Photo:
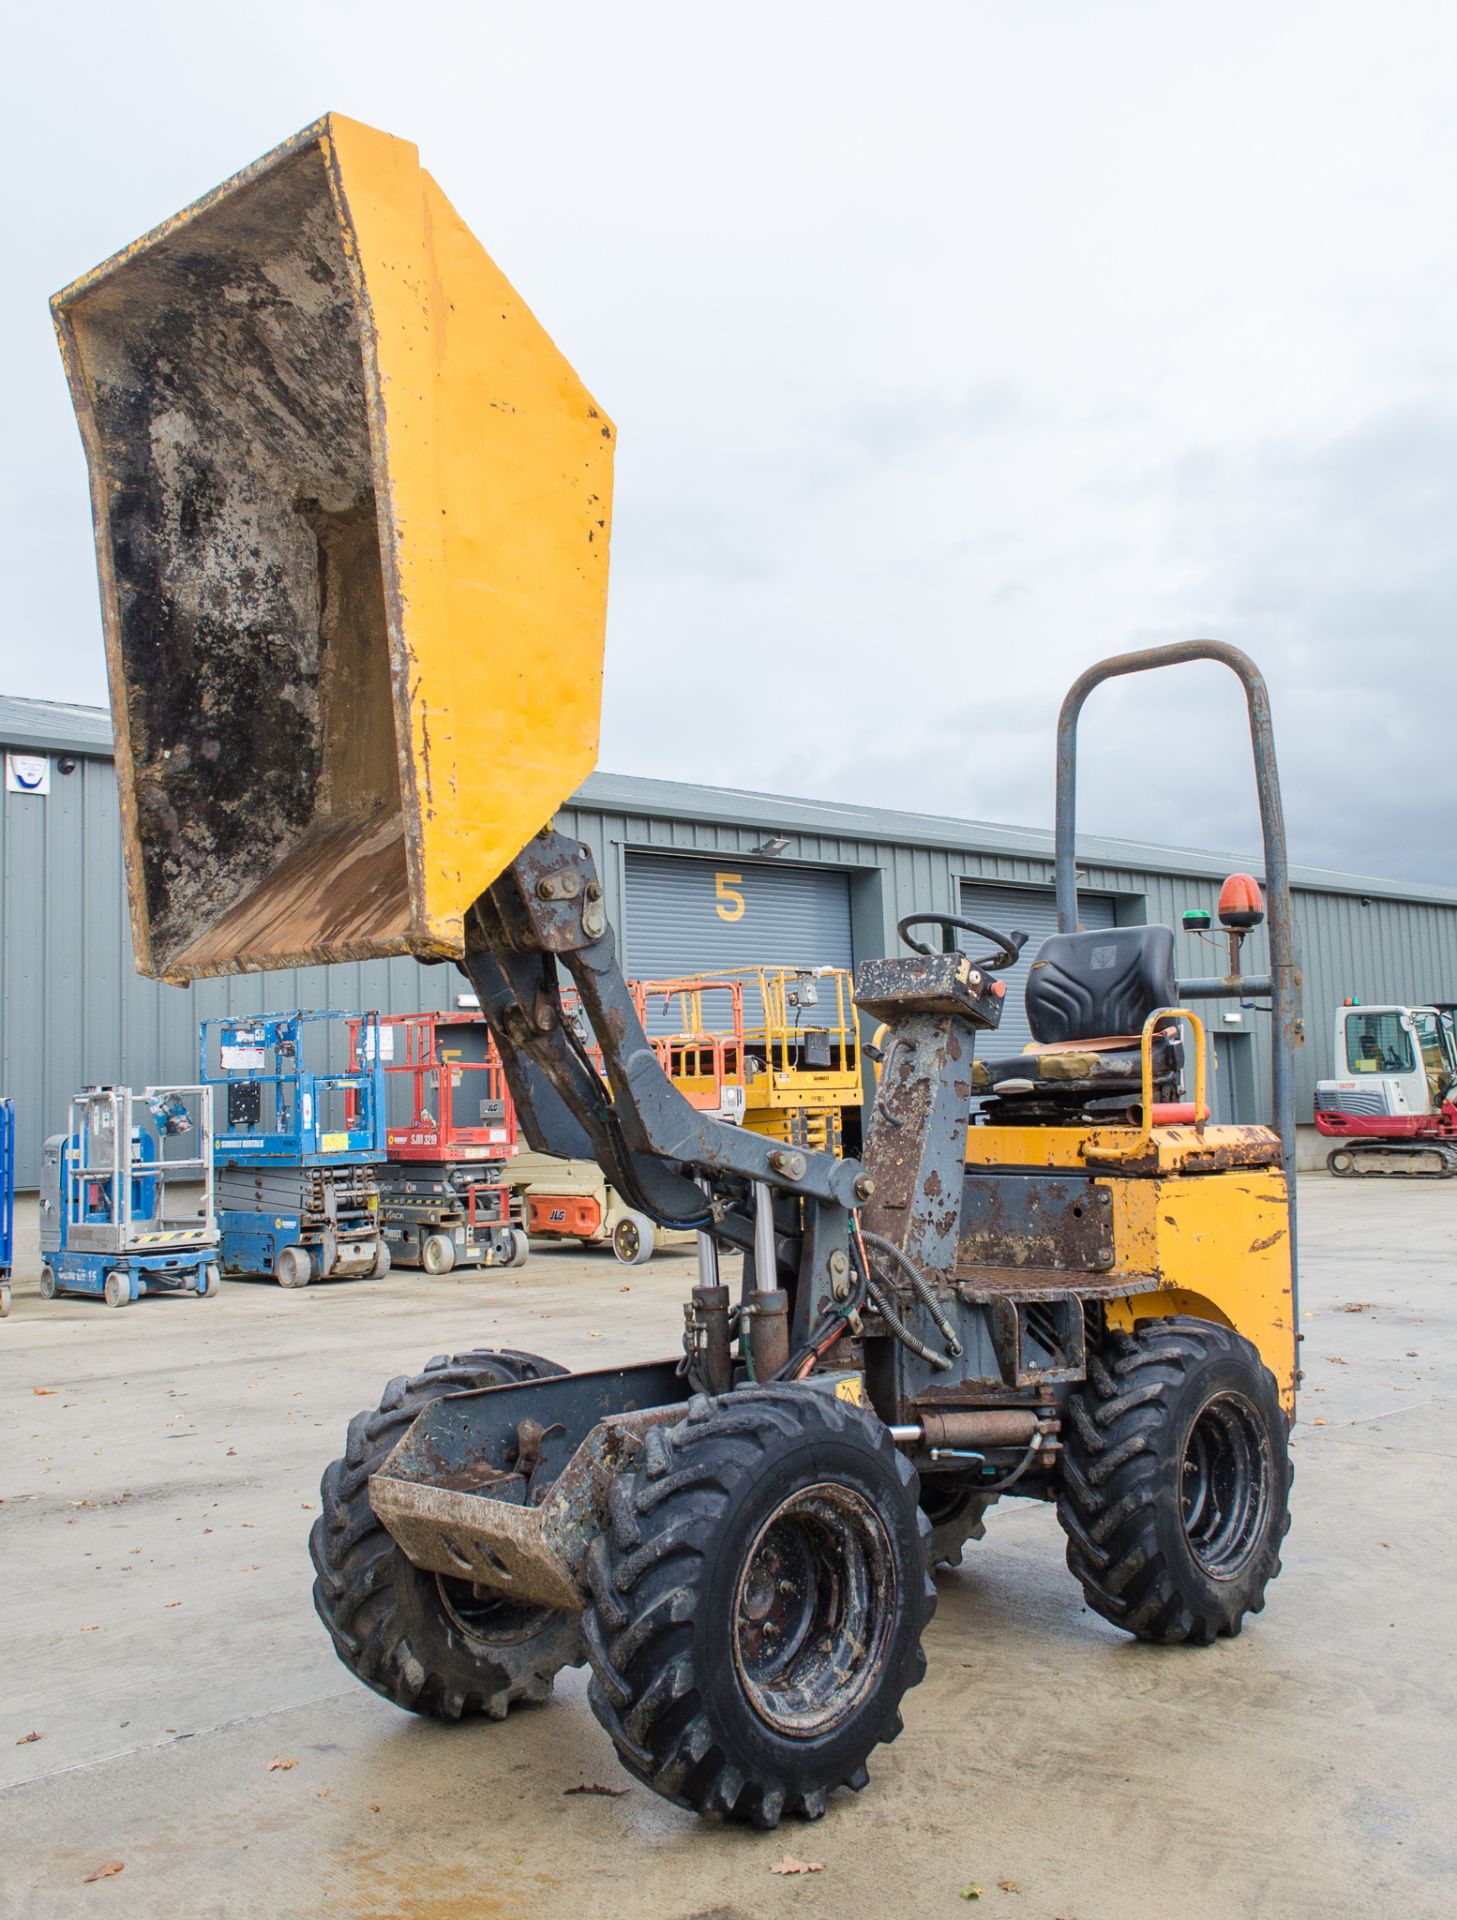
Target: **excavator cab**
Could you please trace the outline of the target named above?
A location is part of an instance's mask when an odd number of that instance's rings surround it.
[[[1328,1152],[1327,1169],[1337,1177],[1407,1176],[1438,1178],[1457,1177],[1457,1033],[1452,1005],[1407,1006],[1371,1004],[1352,998],[1336,1009],[1333,1038],[1334,1077],[1317,1082],[1314,1115],[1317,1131],[1340,1142]]]

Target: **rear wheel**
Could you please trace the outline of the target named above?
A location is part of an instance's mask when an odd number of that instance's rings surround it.
[[[509,1230],[511,1246],[511,1251],[506,1263],[507,1268],[518,1269],[526,1263],[530,1253],[530,1242],[526,1233],[517,1227]]]
[[[316,1575],[313,1600],[342,1661],[366,1685],[404,1709],[451,1722],[480,1712],[499,1720],[518,1702],[546,1700],[557,1671],[582,1659],[577,1616],[512,1603],[494,1590],[416,1569],[376,1518],[369,1501],[368,1482],[419,1413],[441,1395],[559,1375],[565,1370],[542,1357],[515,1351],[478,1351],[433,1359],[419,1376],[391,1381],[376,1411],[360,1413],[350,1424],[345,1453],[323,1475],[321,1511],[309,1538]]]
[[[611,1243],[614,1254],[620,1262],[635,1266],[645,1264],[651,1260],[654,1248],[654,1225],[646,1215],[629,1211],[618,1218],[611,1229]]]
[[[57,1292],[57,1284],[54,1271],[46,1264],[42,1267],[39,1279],[39,1291],[43,1300],[49,1301],[55,1299]]]
[[[106,1275],[104,1286],[104,1297],[106,1305],[111,1308],[120,1308],[130,1304],[132,1296],[130,1276],[119,1270],[114,1270]]]
[[[587,1557],[592,1599],[582,1619],[592,1673],[591,1703],[629,1771],[680,1806],[775,1827],[785,1811],[818,1818],[835,1787],[863,1787],[869,1751],[899,1734],[901,1697],[925,1672],[920,1639],[936,1603],[926,1564],[927,1525],[916,1504],[915,1476],[879,1421],[809,1388],[745,1389],[719,1399],[695,1398],[682,1422],[649,1431],[639,1467],[621,1472],[610,1489],[611,1527],[594,1541]]]
[[[1180,1316],[1139,1321],[1132,1334],[1114,1333],[1090,1366],[1087,1385],[1069,1404],[1058,1511],[1068,1539],[1067,1559],[1093,1611],[1142,1640],[1208,1644],[1218,1635],[1238,1635],[1246,1613],[1262,1610],[1268,1584],[1280,1573],[1279,1548],[1289,1525],[1288,1497],[1291,1478],[1287,1426],[1275,1381],[1252,1344],[1223,1325]]]
[[[214,1298],[219,1294],[221,1287],[221,1280],[219,1268],[215,1263],[209,1263],[206,1268],[203,1284],[200,1290],[201,1297],[208,1298]]]
[[[387,1276],[391,1270],[392,1262],[389,1246],[381,1236],[372,1266],[367,1270],[365,1278],[377,1279]]]
[[[422,1244],[420,1257],[422,1268],[429,1274],[439,1276],[447,1275],[453,1268],[455,1263],[455,1250],[453,1242],[448,1234],[441,1232],[433,1232],[426,1236]]]
[[[287,1289],[307,1288],[313,1276],[313,1263],[306,1248],[299,1246],[285,1246],[277,1255],[274,1265],[274,1277],[280,1286]]]

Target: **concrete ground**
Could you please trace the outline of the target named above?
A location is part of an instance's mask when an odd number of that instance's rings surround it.
[[[1009,1920],[1227,1920],[1232,1916],[1450,1916],[1457,1908],[1457,1716],[1453,1715],[1451,1430],[1457,1357],[1457,1190],[1443,1186],[1302,1181],[1307,1381],[1296,1438],[1295,1524],[1271,1603],[1238,1640],[1199,1650],[1138,1647],[1085,1611],[1050,1510],[1009,1504],[940,1590],[926,1683],[908,1697],[904,1737],[872,1758],[869,1790],[837,1797],[826,1820],[765,1835],[695,1821],[626,1779],[571,1672],[548,1707],[453,1729],[415,1721],[358,1686],[337,1662],[310,1605],[306,1540],[321,1470],[385,1380],[436,1353],[492,1343],[525,1346],[577,1365],[674,1350],[691,1262],[680,1255],[631,1272],[600,1256],[539,1252],[519,1275],[431,1281],[413,1274],[286,1295],[270,1284],[227,1284],[216,1302],[160,1299],[117,1312],[78,1299],[41,1303],[27,1219],[13,1316],[0,1326],[0,1647],[0,1916],[331,1916],[333,1920],[579,1920],[598,1913],[705,1920],[787,1915],[947,1915],[975,1906]],[[775,1876],[786,1852],[822,1872]],[[581,1783],[629,1790],[618,1797],[570,1794]]]

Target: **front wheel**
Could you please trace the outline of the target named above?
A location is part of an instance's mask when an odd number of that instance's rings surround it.
[[[1131,1334],[1114,1333],[1090,1366],[1087,1384],[1070,1402],[1057,1513],[1068,1538],[1067,1559],[1093,1611],[1143,1641],[1204,1643],[1240,1633],[1245,1614],[1262,1610],[1268,1585],[1280,1572],[1279,1548],[1289,1525],[1289,1435],[1275,1380],[1250,1342],[1223,1325],[1181,1316],[1139,1321]]]
[[[443,1276],[451,1272],[455,1264],[455,1250],[453,1241],[447,1233],[433,1232],[426,1236],[421,1247],[420,1262],[425,1272],[433,1276]]]
[[[203,1284],[199,1291],[201,1298],[215,1298],[221,1291],[221,1280],[219,1268],[215,1263],[209,1263],[206,1268]]]
[[[863,1788],[870,1750],[900,1733],[900,1700],[926,1670],[920,1639],[936,1603],[927,1568],[927,1525],[917,1506],[915,1475],[880,1422],[830,1396],[806,1388],[743,1389],[718,1399],[697,1396],[680,1422],[648,1431],[639,1465],[622,1470],[611,1491],[612,1526],[588,1549],[589,1601],[582,1630],[593,1673],[589,1699],[628,1771],[682,1807],[774,1827],[786,1811],[817,1819],[836,1787]]]
[[[969,1541],[983,1540],[986,1531],[984,1515],[996,1498],[966,1487],[948,1476],[929,1475],[920,1480],[920,1505],[930,1524],[928,1551],[932,1572],[960,1567],[964,1548]]]
[[[526,1233],[517,1227],[509,1229],[511,1250],[505,1264],[510,1269],[518,1269],[524,1266],[530,1254],[530,1242]]]
[[[392,1260],[388,1244],[381,1238],[378,1245],[374,1261],[365,1276],[374,1280],[387,1276],[391,1270]]]
[[[107,1274],[104,1284],[104,1300],[109,1308],[118,1309],[130,1304],[132,1296],[130,1276],[118,1269]]]
[[[644,1265],[651,1260],[654,1249],[654,1224],[647,1216],[636,1212],[628,1212],[620,1216],[613,1225],[611,1233],[612,1250],[620,1262],[634,1266]]]
[[[344,1455],[328,1468],[321,1483],[321,1510],[308,1542],[316,1574],[313,1601],[342,1662],[366,1685],[401,1708],[449,1722],[474,1713],[500,1719],[518,1702],[546,1700],[560,1668],[581,1663],[580,1631],[577,1616],[513,1602],[491,1589],[417,1569],[374,1515],[367,1484],[420,1412],[442,1395],[560,1375],[565,1369],[529,1352],[484,1350],[431,1360],[420,1376],[391,1381],[377,1410],[359,1413],[350,1424]]]
[[[313,1265],[309,1252],[302,1246],[285,1246],[277,1255],[274,1266],[274,1276],[278,1284],[285,1289],[300,1289],[308,1286],[313,1276]]]
[[[42,1299],[46,1301],[54,1300],[58,1290],[54,1271],[46,1264],[41,1270],[39,1281],[39,1291]]]

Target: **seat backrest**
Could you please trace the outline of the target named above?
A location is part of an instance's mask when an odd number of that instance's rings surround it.
[[[1036,1041],[1043,1043],[1090,1040],[1113,1036],[1137,1035],[1151,1012],[1177,1003],[1172,929],[1162,925],[1141,925],[1070,934],[1056,934],[1045,940],[1028,973],[1025,1000],[1028,1023]]]

